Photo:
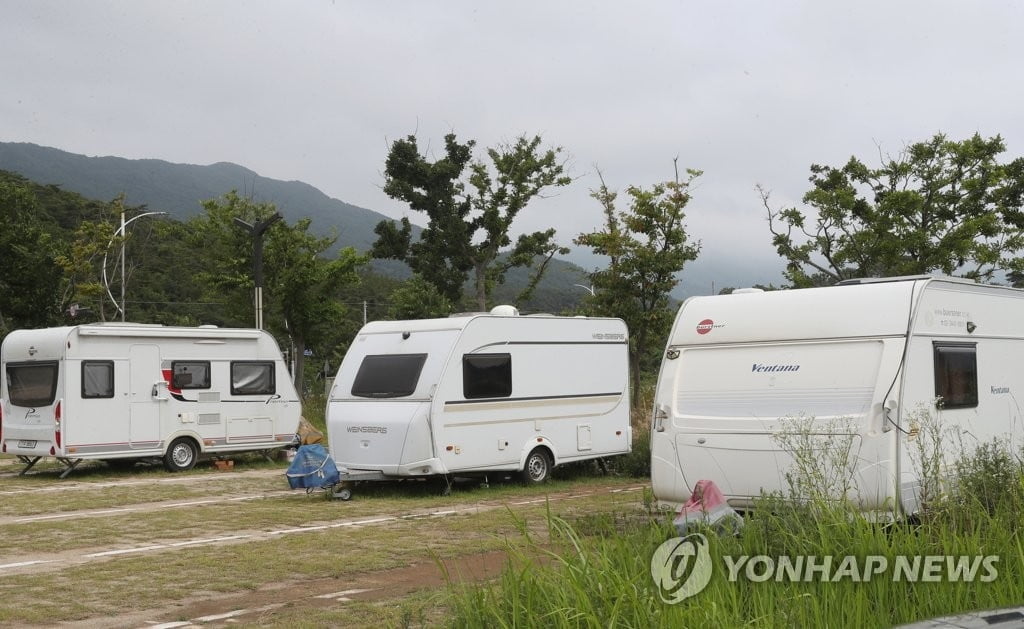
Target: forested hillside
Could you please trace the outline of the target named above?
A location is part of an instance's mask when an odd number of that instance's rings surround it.
[[[360,251],[368,251],[376,238],[373,228],[387,216],[329,197],[315,187],[300,181],[284,181],[268,178],[236,164],[224,162],[210,165],[177,164],[155,159],[134,160],[117,157],[92,157],[28,143],[0,143],[0,169],[16,173],[51,190],[59,189],[76,193],[87,199],[109,201],[123,194],[126,204],[169,213],[174,218],[184,220],[202,213],[202,201],[218,198],[234,190],[252,201],[272,203],[288,222],[309,218],[311,233],[337,238],[330,252],[350,245]],[[587,284],[585,271],[569,262],[553,259],[545,276],[530,301],[516,305],[528,310],[560,310],[573,307],[586,294],[572,284]],[[504,302],[512,302],[528,282],[528,272],[512,271],[505,286],[496,287],[495,298]],[[371,270],[389,277],[406,280],[410,274],[408,267],[399,261],[375,259],[370,264]],[[413,224],[413,236],[418,237],[421,228]]]

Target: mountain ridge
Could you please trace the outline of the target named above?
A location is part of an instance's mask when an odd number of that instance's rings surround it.
[[[393,219],[379,212],[347,203],[329,196],[311,184],[298,180],[286,181],[265,177],[243,165],[222,161],[207,165],[183,164],[155,158],[132,159],[115,156],[88,156],[27,142],[0,142],[0,169],[17,173],[40,184],[55,185],[91,199],[109,201],[124,193],[128,205],[145,205],[149,210],[166,211],[175,219],[185,220],[202,212],[201,201],[219,198],[234,190],[255,201],[273,203],[288,222],[310,217],[312,233],[337,236],[335,249],[350,246],[364,252],[369,250],[376,239],[374,229],[380,221]],[[571,262],[555,259],[551,264],[530,303],[549,309],[576,304],[580,299],[571,288],[574,283],[585,281],[586,271]],[[508,283],[496,288],[495,300],[506,300],[518,293],[525,284],[528,273],[510,271]],[[371,267],[377,272],[402,279],[411,275],[405,263],[392,260],[374,260]],[[413,225],[413,237],[417,237],[423,228]]]

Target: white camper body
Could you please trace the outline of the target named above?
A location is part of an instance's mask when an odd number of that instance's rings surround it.
[[[856,282],[832,287],[690,298],[681,306],[668,342],[657,385],[652,430],[652,487],[658,500],[674,505],[688,500],[698,479],[714,480],[733,506],[749,506],[763,491],[789,493],[785,475],[794,461],[772,434],[786,429],[787,417],[813,418],[811,434],[841,431],[850,441],[854,458],[852,484],[847,496],[866,511],[917,512],[920,499],[920,457],[915,450],[923,417],[940,423],[946,459],[996,438],[1009,438],[1016,448],[1022,435],[1021,409],[1014,395],[1024,392],[1024,291],[948,278],[921,276]]]
[[[363,327],[354,339],[340,367],[330,394],[326,419],[331,454],[340,469],[354,475],[371,472],[394,478],[520,471],[531,482],[544,481],[554,465],[630,452],[631,442],[626,325],[619,319],[545,316],[503,316],[486,314],[413,321],[372,322]]]
[[[11,332],[4,340],[0,354],[4,376],[0,397],[0,451],[20,457],[30,465],[43,456],[57,457],[71,468],[84,459],[125,460],[161,457],[171,471],[191,468],[199,455],[274,449],[293,443],[301,410],[300,403],[275,340],[265,332],[252,329],[190,328],[153,325],[107,323]]]

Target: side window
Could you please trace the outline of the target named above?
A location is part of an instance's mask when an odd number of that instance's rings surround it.
[[[976,345],[972,343],[933,342],[935,381],[935,393],[943,408],[969,408],[978,406],[978,387]]]
[[[463,356],[463,380],[464,398],[469,399],[496,398],[512,396],[512,381],[511,354],[503,354],[467,354]]]
[[[172,377],[172,386],[176,389],[208,389],[211,387],[210,372],[210,361],[174,361],[172,365],[173,376]]]
[[[83,399],[96,398],[114,398],[114,361],[83,361],[81,377],[81,395]]]
[[[262,362],[231,362],[231,395],[267,395],[275,393],[275,363],[268,361]]]

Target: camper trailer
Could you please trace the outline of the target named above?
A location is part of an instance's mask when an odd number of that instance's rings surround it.
[[[20,457],[29,467],[43,457],[55,457],[67,466],[64,476],[82,460],[99,459],[114,463],[161,457],[168,471],[191,469],[199,456],[281,448],[293,442],[300,414],[300,403],[275,340],[263,331],[252,329],[193,328],[107,323],[11,332],[3,341],[0,356],[4,376],[0,393],[0,452]]]
[[[441,319],[372,322],[362,328],[353,341],[335,378],[327,409],[329,451],[339,467],[351,475],[376,472],[380,478],[398,478],[519,472],[528,483],[545,481],[555,465],[625,453],[631,448],[626,325],[619,319],[520,315],[512,307],[498,307],[490,314],[474,314]]]
[[[658,500],[673,505],[688,501],[696,483],[704,478],[716,482],[732,506],[747,507],[763,492],[790,492],[785,476],[794,461],[778,436],[797,418],[812,436],[845,436],[850,446],[848,497],[866,511],[914,513],[920,507],[920,458],[917,454],[922,424],[933,420],[943,430],[946,461],[957,454],[949,448],[968,449],[996,438],[1019,443],[1022,417],[1015,395],[1024,391],[1024,371],[1018,367],[1024,354],[1024,291],[958,279],[920,276],[888,279],[848,281],[832,287],[768,292],[748,289],[729,295],[690,298],[681,306],[668,342],[657,385],[652,428],[652,486]]]

